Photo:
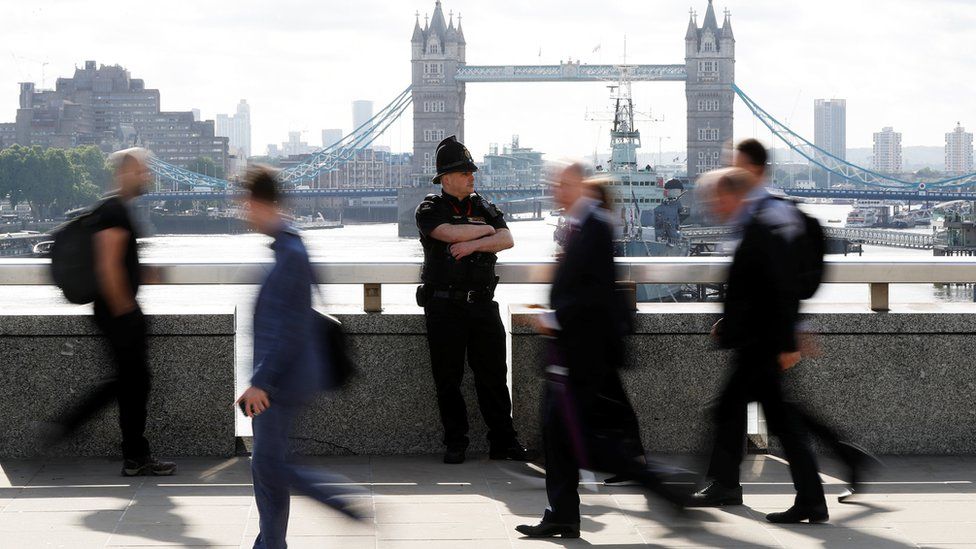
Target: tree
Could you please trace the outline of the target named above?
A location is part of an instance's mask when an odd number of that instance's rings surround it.
[[[199,157],[191,163],[188,168],[192,171],[220,179],[224,178],[224,167],[217,165],[213,159],[209,157]]]
[[[929,167],[926,167],[919,170],[915,173],[916,178],[926,180],[937,180],[942,178],[945,176],[940,172],[935,170]]]

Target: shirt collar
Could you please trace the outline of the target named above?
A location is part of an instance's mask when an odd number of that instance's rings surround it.
[[[759,185],[753,189],[747,194],[739,211],[732,221],[732,225],[741,228],[748,224],[755,214],[760,204],[763,200],[771,195],[763,185]]]
[[[459,199],[442,190],[442,196],[448,200],[451,203],[458,206],[462,206],[467,204],[470,200],[471,196],[468,196],[463,199]]]
[[[283,244],[284,237],[291,235],[296,235],[298,234],[297,230],[285,220],[281,220],[279,226],[279,227],[273,236],[274,240],[271,245],[272,250],[278,251]]]
[[[599,205],[599,201],[591,197],[586,196],[582,196],[572,205],[567,213],[567,217],[572,224],[581,225],[592,213]]]

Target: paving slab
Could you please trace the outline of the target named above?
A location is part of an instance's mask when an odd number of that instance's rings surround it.
[[[783,526],[766,523],[764,514],[790,507],[794,496],[787,466],[776,456],[749,456],[743,467],[744,505],[717,509],[697,509],[678,516],[635,486],[604,486],[590,474],[581,486],[581,540],[525,540],[514,527],[538,522],[546,505],[544,478],[524,465],[475,458],[459,467],[445,466],[436,455],[425,456],[313,458],[311,464],[355,475],[350,484],[363,492],[353,499],[365,520],[357,523],[307,497],[294,495],[291,503],[289,548],[397,549],[526,549],[550,547],[658,547],[891,548],[916,547],[976,549],[976,457],[887,457],[888,467],[873,474],[854,503],[840,504],[835,498],[845,488],[834,465],[825,461],[824,477],[831,520],[828,524]],[[179,474],[173,477],[121,478],[115,461],[100,459],[0,462],[0,547],[39,548],[251,547],[259,527],[248,458],[180,460]],[[686,456],[654,456],[661,461],[690,466],[696,461]],[[690,491],[694,484],[685,478],[674,485]]]

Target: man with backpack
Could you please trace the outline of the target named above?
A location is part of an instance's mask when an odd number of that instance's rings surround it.
[[[147,361],[147,341],[146,322],[136,297],[142,278],[137,247],[137,233],[129,210],[131,202],[146,192],[151,176],[148,166],[148,150],[132,148],[114,153],[108,160],[114,165],[114,177],[117,188],[66,233],[77,239],[71,242],[72,249],[58,250],[59,246],[69,246],[56,236],[53,261],[59,263],[53,267],[62,268],[60,257],[83,249],[91,254],[86,258],[78,259],[64,267],[69,279],[79,280],[90,279],[92,286],[81,292],[86,295],[79,300],[63,286],[71,301],[83,303],[94,300],[94,321],[107,338],[116,367],[115,373],[102,381],[68,413],[60,424],[55,423],[48,442],[53,444],[69,436],[111,402],[117,400],[119,407],[119,420],[122,436],[123,476],[172,475],[177,467],[174,463],[159,461],[153,458],[145,433],[150,385],[150,374]],[[61,285],[56,268],[55,279]],[[86,272],[72,272],[79,268]]]
[[[795,365],[800,358],[796,336],[801,291],[799,255],[804,252],[799,242],[804,232],[804,219],[794,207],[775,207],[762,188],[756,185],[754,176],[739,168],[727,168],[707,175],[715,180],[707,206],[719,220],[737,227],[743,234],[730,266],[723,316],[713,331],[722,348],[733,350],[733,366],[714,412],[714,444],[707,474],[712,483],[692,496],[694,506],[742,505],[742,489],[739,479],[746,429],[747,404],[756,400],[762,405],[770,431],[779,438],[786,455],[797,493],[794,505],[786,512],[767,514],[767,520],[777,523],[822,522],[828,520],[828,511],[815,457],[811,448],[805,421],[784,398],[780,374]]]
[[[244,185],[248,194],[245,201],[248,220],[256,231],[275,238],[271,246],[275,256],[275,263],[262,284],[255,306],[253,326],[254,350],[254,369],[250,386],[237,400],[242,412],[252,419],[253,442],[251,467],[260,528],[254,549],[285,549],[291,490],[298,491],[353,518],[360,518],[350,505],[348,481],[320,470],[296,465],[288,456],[288,439],[293,422],[311,399],[334,380],[333,365],[323,351],[317,319],[311,300],[313,274],[307,251],[298,233],[287,224],[280,208],[280,188],[275,173],[268,168],[254,167],[249,170]]]
[[[755,211],[782,230],[796,232],[792,247],[796,250],[797,269],[797,288],[800,300],[810,299],[816,292],[824,275],[825,234],[819,222],[798,208],[791,201],[770,195],[764,187],[767,177],[768,151],[757,139],[745,139],[737,144],[733,161],[734,166],[749,172],[753,177],[749,198]],[[859,445],[842,439],[841,435],[807,408],[794,401],[786,403],[793,408],[793,413],[803,418],[807,429],[839,458],[845,465],[849,488],[838,497],[839,502],[848,502],[862,487],[861,480],[867,470],[880,464],[879,460]],[[812,347],[811,338],[798,324],[797,343],[801,351]]]

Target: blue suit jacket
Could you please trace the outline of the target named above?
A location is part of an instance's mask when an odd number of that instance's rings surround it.
[[[275,256],[275,264],[262,285],[256,302],[253,323],[254,351],[254,368],[251,384],[268,392],[271,398],[283,403],[290,401],[304,401],[322,389],[323,383],[323,369],[314,339],[311,299],[312,271],[307,251],[298,233],[290,228],[284,228],[278,232],[272,245]]]

